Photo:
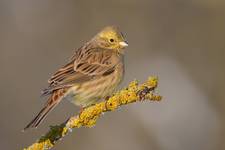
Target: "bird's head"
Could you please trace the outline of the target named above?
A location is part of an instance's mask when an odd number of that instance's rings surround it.
[[[114,50],[118,52],[123,54],[123,49],[128,46],[128,44],[125,40],[123,34],[119,31],[117,27],[113,26],[110,26],[106,27],[101,31],[94,37],[95,40],[101,48],[112,50]]]

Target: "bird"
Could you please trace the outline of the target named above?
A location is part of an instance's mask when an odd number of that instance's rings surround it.
[[[44,106],[34,119],[24,128],[24,131],[29,128],[37,128],[51,111],[63,100],[68,100],[72,103],[79,107],[84,108],[94,104],[103,99],[111,95],[116,89],[123,79],[124,75],[124,59],[125,49],[128,45],[122,32],[120,32],[119,28],[115,26],[107,26],[99,32],[92,38],[82,46],[75,51],[72,56],[66,64],[54,73],[48,81],[48,87],[42,91],[42,96],[48,96],[47,101]]]

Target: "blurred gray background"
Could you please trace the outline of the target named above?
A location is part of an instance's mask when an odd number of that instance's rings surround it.
[[[48,130],[48,126],[61,123],[70,116],[75,114],[80,110],[65,100],[52,112],[38,129],[21,133],[22,128],[39,112],[46,100],[40,96],[40,91],[47,86],[47,79],[60,67],[65,64],[74,51],[72,50],[81,46],[106,25],[116,25],[124,32],[129,43],[126,53],[126,75],[122,87],[134,79],[143,81],[150,75],[157,75],[159,79],[159,87],[158,92],[164,97],[162,102],[156,103],[150,102],[133,104],[122,108],[112,113],[107,113],[99,120],[94,128],[83,128],[75,130],[56,145],[53,149],[58,150],[89,150],[139,150],[220,150],[225,149],[225,52],[225,0],[139,0],[89,1],[83,0],[78,1],[72,0],[63,1],[55,0],[0,0],[0,81],[0,115],[1,119],[0,128],[0,143],[1,149],[8,150],[20,149],[31,144]]]

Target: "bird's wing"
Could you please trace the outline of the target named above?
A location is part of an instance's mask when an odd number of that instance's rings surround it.
[[[106,75],[114,70],[114,68],[118,62],[118,60],[114,57],[113,53],[107,50],[96,50],[89,53],[86,53],[83,58],[75,60],[74,63],[74,70],[81,73],[86,75],[93,76]]]
[[[114,71],[115,63],[116,65],[115,60],[110,53],[104,50],[99,50],[94,49],[90,50],[85,50],[87,51],[78,50],[76,53],[76,57],[63,67],[60,69],[48,80],[49,86],[48,88],[43,90],[42,95],[47,95],[58,89],[71,87],[75,84],[77,84],[94,79],[96,77],[107,75],[113,72]]]

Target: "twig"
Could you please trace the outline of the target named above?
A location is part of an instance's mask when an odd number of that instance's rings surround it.
[[[116,93],[112,96],[108,98],[106,100],[96,104],[88,107],[83,110],[78,116],[74,116],[70,118],[64,123],[60,124],[61,125],[50,126],[50,130],[44,135],[36,142],[27,148],[24,148],[24,150],[47,150],[52,148],[55,144],[55,143],[61,139],[75,128],[86,127],[91,127],[95,125],[98,118],[105,112],[113,111],[114,110],[123,105],[124,105],[136,102],[148,100],[153,101],[160,101],[162,97],[154,94],[155,88],[156,88],[158,83],[158,79],[155,77],[149,77],[149,79],[144,83],[140,85],[139,86],[137,81],[135,81],[131,82],[128,87]]]

